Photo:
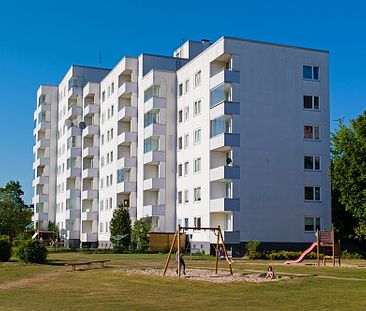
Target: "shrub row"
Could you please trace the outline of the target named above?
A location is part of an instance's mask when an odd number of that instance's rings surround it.
[[[0,235],[0,261],[3,262],[7,261],[10,259],[12,251],[12,245],[7,236],[2,235],[1,237]]]

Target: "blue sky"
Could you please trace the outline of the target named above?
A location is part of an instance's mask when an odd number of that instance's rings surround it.
[[[214,41],[223,35],[330,50],[331,121],[344,116],[347,121],[366,110],[366,1],[316,1],[308,0],[246,1],[187,1],[182,2],[168,1],[68,1],[32,1],[2,0],[0,4],[0,100],[1,108],[0,137],[1,141],[0,162],[0,187],[10,180],[19,180],[23,186],[26,202],[30,204],[32,195],[33,129],[33,113],[35,108],[36,90],[41,83],[57,84],[72,64],[98,66],[98,53],[102,53],[102,67],[112,67],[125,55],[137,55],[143,52],[170,55],[183,40],[208,38]]]

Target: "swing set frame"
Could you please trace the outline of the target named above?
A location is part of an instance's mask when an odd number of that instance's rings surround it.
[[[223,236],[220,226],[216,228],[212,227],[203,227],[199,228],[195,227],[182,227],[178,225],[173,238],[168,256],[165,265],[164,269],[163,276],[165,276],[176,242],[177,242],[177,252],[178,270],[177,268],[178,274],[179,279],[181,275],[181,257],[180,259],[181,252],[180,237],[181,233],[185,234],[184,233],[189,230],[198,231],[213,231],[216,237],[217,237],[216,242],[216,254],[214,271],[216,275],[218,271],[219,251],[219,245],[221,240],[222,247],[224,252],[225,258],[228,263],[230,274],[233,275],[232,267],[232,263],[228,256]]]

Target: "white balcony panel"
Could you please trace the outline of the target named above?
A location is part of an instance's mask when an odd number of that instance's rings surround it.
[[[150,125],[144,128],[144,137],[145,139],[152,136],[157,136],[166,135],[166,125],[160,124],[150,124]]]
[[[71,106],[68,110],[65,117],[67,119],[77,116],[82,116],[82,111],[83,111],[82,107],[76,106]]]
[[[118,111],[118,121],[122,121],[127,122],[125,121],[130,121],[132,117],[137,117],[137,107],[128,106],[124,106],[121,110]]]
[[[144,113],[145,113],[153,109],[165,109],[167,106],[167,99],[165,98],[153,97],[144,103]]]
[[[38,158],[33,164],[33,169],[35,169],[40,166],[44,166],[49,165],[50,161],[51,160],[47,157],[43,157],[45,158]]]
[[[70,127],[67,132],[67,136],[68,138],[72,136],[81,136],[82,131],[81,128],[77,127],[79,126],[75,124],[75,125]]]
[[[97,221],[98,219],[98,212],[94,211],[96,212],[91,211],[93,212],[82,212],[81,215],[81,220],[84,221]]]
[[[80,198],[80,189],[69,189],[67,190],[66,191],[66,198]]]
[[[225,244],[239,244],[240,242],[240,231],[223,231],[223,236]]]
[[[81,199],[83,200],[88,199],[98,199],[98,190],[86,190],[82,191],[81,195]]]
[[[144,185],[143,183],[144,188],[142,189],[147,190],[154,190],[165,189],[166,185],[166,182],[165,178],[152,178],[144,180]]]
[[[228,133],[224,133],[211,138],[210,139],[210,150],[215,151],[225,151],[230,149],[234,147],[240,147],[240,134]]]
[[[80,147],[72,147],[67,150],[67,155],[68,159],[70,157],[80,157],[82,155],[82,151]]]
[[[97,147],[87,147],[85,148],[84,148],[82,152],[82,156],[83,158],[88,156],[89,157],[97,157],[99,154],[99,148]]]
[[[51,123],[46,121],[43,121],[39,123],[35,128],[33,132],[34,137],[38,132],[38,131],[43,130],[47,130],[51,128]]]
[[[239,179],[240,177],[240,167],[238,166],[219,166],[221,167],[214,168],[210,170],[210,181],[224,181],[228,180]]]
[[[125,96],[131,93],[137,93],[137,83],[135,82],[124,82],[118,89],[118,97]]]
[[[70,168],[66,170],[66,178],[71,177],[80,177],[81,175],[81,169],[79,168]]]
[[[223,115],[240,115],[240,103],[236,102],[222,101],[222,102],[210,109],[210,119],[212,120],[217,118]]]
[[[136,182],[119,182],[121,183],[117,183],[117,193],[127,193],[136,192]]]
[[[95,168],[87,168],[89,169],[84,169],[82,172],[82,178],[93,178],[98,177],[99,173],[99,170]]]
[[[137,142],[137,133],[133,132],[122,132],[122,133],[118,135],[117,139],[117,143],[118,145],[129,144],[132,142]]]
[[[137,161],[136,157],[124,157],[122,158],[117,160],[117,169],[124,168],[131,168],[136,167],[137,163]]]
[[[86,136],[99,135],[99,127],[97,125],[91,124],[93,125],[87,125],[85,129],[83,131],[83,133],[82,131],[84,137]]]
[[[221,71],[217,73],[217,74],[210,78],[210,89],[211,89],[223,83],[240,83],[240,73],[241,72],[237,71],[228,70],[225,69]]]
[[[33,152],[35,152],[37,149],[42,148],[48,148],[50,145],[50,140],[48,139],[41,139],[37,141],[33,148]]]
[[[97,242],[98,240],[98,234],[96,233],[81,233],[81,242]]]
[[[89,105],[85,106],[84,111],[84,116],[87,116],[95,114],[99,114],[100,112],[100,107],[99,105],[91,104],[87,104]]]
[[[128,208],[130,215],[130,216],[132,220],[136,220],[137,218],[137,208],[135,207],[130,207]]]
[[[77,209],[73,209],[71,210],[66,210],[65,213],[65,218],[68,219],[80,219],[81,215],[81,210]]]
[[[33,200],[33,204],[40,203],[48,203],[49,196],[47,195],[49,194],[39,194],[34,196],[32,202]]]
[[[80,239],[80,231],[76,230],[67,230],[66,233],[66,237],[68,240],[73,239]]]
[[[32,218],[32,220],[36,222],[39,221],[47,221],[48,219],[48,213],[42,212],[38,212],[37,214],[36,212]]]
[[[147,206],[143,206],[143,214],[144,218],[146,215],[147,217],[154,216],[165,216],[165,205],[145,205]]]
[[[44,184],[42,185],[47,185],[49,182],[49,177],[47,176],[40,176],[36,178],[35,178],[32,183],[32,186],[35,187],[37,185]]]
[[[161,151],[151,151],[149,152],[144,154],[144,164],[153,164],[163,162],[165,162],[165,152]]]
[[[240,211],[240,199],[238,198],[221,198],[217,199],[214,199],[210,200],[210,212],[236,212]]]
[[[68,94],[69,98],[78,98],[76,97],[81,96],[82,92],[82,88],[78,86],[74,86],[69,89]]]

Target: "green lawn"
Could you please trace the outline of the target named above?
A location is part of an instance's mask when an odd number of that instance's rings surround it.
[[[277,274],[303,274],[307,276],[273,282],[258,283],[240,282],[219,284],[182,279],[180,280],[167,278],[125,274],[117,270],[135,267],[133,268],[163,267],[166,256],[157,254],[149,255],[88,254],[76,253],[50,253],[48,265],[29,265],[13,262],[0,264],[0,310],[201,310],[345,310],[366,310],[366,261],[347,261],[343,263],[355,265],[352,267],[284,266],[282,262],[260,261],[238,261],[233,264],[234,273],[256,271],[265,271],[268,265],[272,265]],[[111,259],[106,269],[99,269],[70,272],[70,267],[63,265],[67,263],[93,259]],[[191,267],[213,268],[213,258],[207,258],[203,260],[195,259],[191,262],[186,258],[188,272]],[[220,262],[221,267],[226,269],[225,262]]]

